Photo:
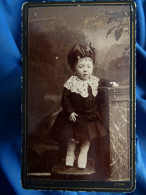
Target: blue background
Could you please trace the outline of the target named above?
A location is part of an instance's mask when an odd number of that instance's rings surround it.
[[[20,182],[21,178],[21,73],[22,69],[21,60],[21,7],[24,1],[16,0],[2,0],[0,3],[0,133],[0,194],[19,194],[23,195],[34,194],[38,195],[43,194],[54,194],[54,192],[26,190],[22,189]],[[137,4],[137,41],[136,45],[137,59],[137,87],[136,91],[137,103],[137,140],[136,138],[137,144],[136,148],[137,152],[136,162],[137,174],[136,173],[137,180],[137,186],[136,190],[131,194],[136,195],[141,195],[146,194],[146,154],[145,150],[146,146],[146,80],[146,0],[134,0]],[[55,193],[60,195],[63,194],[65,195],[70,194],[91,194],[91,193],[81,192],[56,192]],[[111,193],[101,193],[104,194],[113,194]],[[101,194],[99,193],[93,193],[94,194]]]

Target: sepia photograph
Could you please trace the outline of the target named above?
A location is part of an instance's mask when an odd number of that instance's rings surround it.
[[[135,89],[134,50],[135,45],[134,38],[134,6],[131,2],[107,3],[101,0],[101,3],[45,3],[30,3],[24,5],[23,20],[23,89],[22,123],[23,129],[22,151],[23,153],[22,164],[22,178],[24,187],[28,188],[73,190],[112,191],[129,191],[134,188],[135,173],[134,136],[134,126],[135,102],[134,93]]]

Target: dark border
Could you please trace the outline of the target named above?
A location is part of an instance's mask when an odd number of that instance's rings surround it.
[[[136,6],[133,0],[97,0],[95,1],[78,1],[70,2],[72,1],[50,2],[36,2],[24,3],[22,7],[22,62],[23,66],[22,77],[22,103],[21,107],[22,117],[22,150],[21,173],[21,181],[22,187],[26,189],[47,190],[51,190],[86,191],[111,192],[131,192],[135,190],[136,184],[136,180],[135,149],[135,118],[136,114],[135,109],[135,102],[136,70],[136,66],[135,62],[136,54],[135,56],[136,46],[136,38],[135,25],[136,15],[135,17],[136,11],[135,12]],[[32,7],[58,6],[75,6],[80,5],[88,6],[93,5],[93,6],[104,5],[129,5],[130,7],[130,49],[130,110],[130,128],[131,126],[130,133],[130,182],[102,181],[62,181],[42,180],[28,179],[27,176],[27,132],[27,112],[28,94],[27,90],[28,82],[27,80],[28,76],[27,63],[28,65],[28,52],[27,54],[28,48],[28,9]]]

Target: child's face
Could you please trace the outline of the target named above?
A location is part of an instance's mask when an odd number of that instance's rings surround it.
[[[82,80],[86,80],[90,78],[93,72],[93,62],[91,58],[87,57],[83,58],[80,58],[77,62],[76,66],[75,67],[75,71],[78,77]]]

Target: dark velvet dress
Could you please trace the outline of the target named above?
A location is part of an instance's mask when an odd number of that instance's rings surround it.
[[[107,97],[106,90],[105,86],[107,86],[107,83],[103,80],[99,81],[98,93],[95,98],[92,94],[92,90],[89,84],[88,87],[88,97],[83,97],[79,94],[72,92],[68,89],[64,88],[62,96],[62,106],[63,110],[59,113],[53,126],[53,138],[58,141],[65,140],[73,139],[78,140],[87,140],[96,139],[107,135],[108,127],[107,129],[106,120],[106,116],[105,109],[107,106]],[[69,121],[69,115],[73,112],[74,112],[78,114],[76,122],[73,122]]]

